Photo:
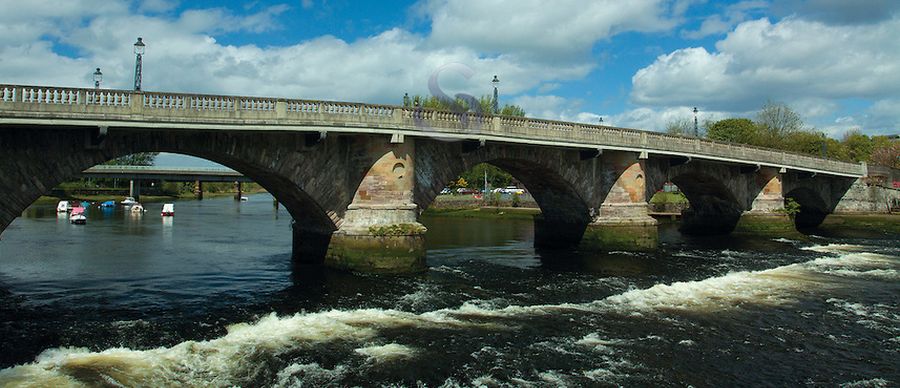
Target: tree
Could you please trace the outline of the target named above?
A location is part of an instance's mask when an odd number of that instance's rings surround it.
[[[823,132],[805,131],[796,131],[785,135],[778,144],[780,149],[800,153],[811,155],[821,156],[824,147],[827,143],[827,139]]]
[[[744,144],[754,144],[758,136],[758,128],[751,120],[744,118],[727,118],[729,119],[720,120],[707,126],[707,136],[709,139]]]
[[[874,141],[866,135],[861,133],[860,129],[855,129],[844,133],[842,141],[847,150],[849,160],[856,162],[865,161],[869,160],[869,158],[874,148]]]
[[[666,124],[666,134],[685,136],[693,136],[693,121],[689,119],[684,118],[670,120]]]
[[[870,155],[869,160],[870,163],[877,165],[887,166],[900,169],[900,142],[892,141],[884,136],[876,136],[874,139],[875,145]]]
[[[756,123],[759,127],[760,136],[758,145],[779,148],[778,143],[785,138],[787,134],[801,130],[803,126],[803,121],[799,114],[783,103],[768,101],[757,114]]]
[[[118,165],[141,166],[151,166],[154,164],[155,158],[159,153],[157,152],[148,152],[144,153],[137,153],[128,155],[111,160],[104,164],[111,165]]]
[[[500,115],[508,116],[525,117],[525,111],[521,107],[516,105],[506,104],[500,110]]]
[[[461,112],[468,112],[488,114],[492,114],[492,97],[488,96],[483,96],[479,99],[471,101],[460,98],[453,100],[443,100],[435,96],[430,96],[426,97],[417,95],[412,98],[412,105],[430,109],[445,110]],[[500,115],[524,117],[526,113],[522,107],[516,105],[506,104],[500,110]]]
[[[475,166],[471,169],[461,174],[459,177],[468,183],[468,187],[478,189],[482,188],[485,174],[487,175],[488,183],[493,187],[504,187],[508,186],[512,183],[513,179],[512,175],[505,171],[495,166],[486,163],[482,163]]]

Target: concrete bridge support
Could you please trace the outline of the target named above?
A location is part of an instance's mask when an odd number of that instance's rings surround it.
[[[203,200],[203,185],[202,181],[198,180],[197,179],[194,183],[194,190],[193,190],[195,197],[199,200]]]
[[[134,199],[139,201],[140,199],[140,180],[136,179],[133,179],[129,181],[129,196],[133,197]]]
[[[579,247],[583,249],[604,250],[654,250],[658,244],[657,221],[648,215],[648,196],[646,182],[646,161],[639,159],[639,154],[626,152],[613,152],[603,155],[603,179],[609,189],[602,203],[598,208],[586,230]]]
[[[784,205],[785,201],[784,193],[783,174],[773,168],[766,168],[751,172],[752,178],[748,177],[748,185],[749,195],[756,193],[748,210],[744,211],[733,231],[737,233],[762,234],[783,236],[796,233],[794,222],[785,211]]]
[[[352,203],[348,206],[339,229],[332,235],[325,259],[326,264],[336,268],[378,272],[405,272],[425,269],[424,226],[417,221],[418,207],[413,201],[413,191],[415,183],[415,143],[411,141],[391,145],[384,139],[365,143],[367,155],[378,156],[355,191]]]

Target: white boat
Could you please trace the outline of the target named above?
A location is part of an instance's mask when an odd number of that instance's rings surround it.
[[[131,212],[134,213],[143,213],[145,210],[143,206],[139,203],[138,204],[137,202],[132,205],[131,206]]]
[[[241,196],[240,199],[240,201],[247,201],[249,200],[248,197],[244,196]]]
[[[174,204],[168,203],[164,204],[161,212],[161,216],[174,216]]]
[[[86,224],[86,217],[84,214],[84,208],[79,206],[72,208],[72,212],[69,219],[72,224],[77,224],[82,225]]]
[[[57,206],[57,212],[61,213],[70,211],[69,201],[60,201]]]
[[[130,205],[138,204],[134,197],[126,197],[123,201],[119,202],[123,205],[129,206]]]

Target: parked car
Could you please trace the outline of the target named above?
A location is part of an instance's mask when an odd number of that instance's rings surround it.
[[[452,192],[450,188],[449,188],[446,187],[441,190],[440,194],[444,195],[449,194],[453,193]]]
[[[506,186],[508,187],[500,188],[496,188],[492,190],[493,193],[508,194],[524,194],[526,190],[513,186]]]
[[[521,188],[519,188],[515,186],[506,186],[508,187],[504,188],[504,192],[510,194],[525,194],[525,190]]]
[[[457,191],[458,194],[474,194],[479,192],[478,190],[469,188],[458,188]]]

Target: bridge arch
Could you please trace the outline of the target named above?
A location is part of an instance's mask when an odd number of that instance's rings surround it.
[[[479,148],[470,152],[460,151],[464,144],[435,141],[418,141],[417,146],[417,186],[413,199],[422,211],[428,208],[442,189],[460,174],[484,162],[506,171],[523,184],[541,209],[541,215],[535,218],[535,245],[541,247],[560,247],[577,245],[591,219],[591,203],[584,195],[585,189],[580,185],[590,185],[579,174],[579,169],[565,168],[573,156],[561,150],[548,148],[508,147],[495,145]],[[574,158],[577,163],[578,154],[574,152]]]
[[[745,209],[734,193],[722,180],[700,171],[686,171],[674,176],[669,179],[682,191],[689,202],[690,207],[682,212],[682,219],[681,228],[682,232],[690,234],[727,234],[733,231]]]
[[[227,166],[256,181],[282,203],[296,221],[299,228],[305,231],[326,235],[336,230],[340,221],[340,209],[344,209],[349,200],[347,195],[332,194],[322,189],[331,186],[322,174],[328,174],[328,168],[323,168],[319,153],[313,151],[288,153],[280,151],[277,145],[286,142],[303,142],[290,134],[276,135],[272,138],[260,139],[249,134],[204,132],[199,131],[174,135],[154,131],[112,132],[97,146],[86,145],[88,135],[82,128],[43,129],[41,136],[34,135],[26,128],[16,129],[6,129],[0,138],[4,151],[0,157],[0,165],[18,167],[17,171],[4,172],[0,179],[0,189],[11,195],[9,201],[0,211],[0,232],[33,202],[52,188],[88,168],[118,157],[141,152],[165,152],[195,156]],[[47,131],[54,131],[54,136],[47,136]]]
[[[812,228],[820,225],[827,215],[831,212],[831,208],[823,197],[814,190],[806,187],[798,187],[793,189],[784,195],[786,204],[791,199],[800,205],[799,212],[794,215],[794,222],[797,228]]]

